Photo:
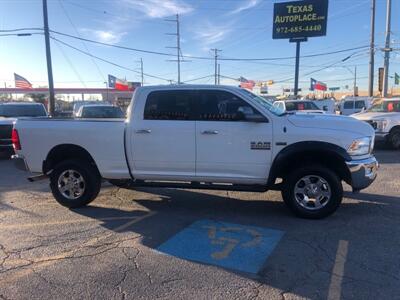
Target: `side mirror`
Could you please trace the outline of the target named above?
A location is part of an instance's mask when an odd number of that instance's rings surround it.
[[[327,106],[323,106],[323,111],[328,111],[328,107]]]

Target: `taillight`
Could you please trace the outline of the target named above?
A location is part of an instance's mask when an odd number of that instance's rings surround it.
[[[12,137],[11,137],[14,150],[21,150],[21,146],[19,137],[18,132],[15,128],[12,131]]]

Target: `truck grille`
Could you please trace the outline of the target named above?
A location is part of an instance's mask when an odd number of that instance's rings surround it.
[[[367,122],[367,123],[371,125],[374,129],[375,131],[377,128],[377,123],[374,121],[370,120],[365,122]]]

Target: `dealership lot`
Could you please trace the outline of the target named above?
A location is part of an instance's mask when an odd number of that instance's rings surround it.
[[[115,299],[161,298],[224,299],[228,298],[293,299],[301,298],[324,299],[352,298],[357,299],[382,298],[399,299],[398,288],[400,281],[400,262],[398,258],[400,251],[400,153],[386,149],[378,149],[375,154],[381,165],[379,176],[374,184],[359,194],[350,194],[348,186],[343,205],[334,215],[322,220],[304,220],[293,217],[285,207],[278,192],[254,193],[157,189],[124,190],[105,184],[100,196],[87,208],[70,210],[60,206],[52,198],[46,181],[28,183],[23,172],[16,170],[8,160],[0,160],[0,299],[110,298]]]

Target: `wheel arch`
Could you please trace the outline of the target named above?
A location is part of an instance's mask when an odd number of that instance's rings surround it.
[[[43,162],[42,170],[43,174],[47,174],[59,163],[63,161],[70,160],[80,160],[85,161],[91,164],[97,171],[99,175],[100,173],[94,159],[86,149],[81,146],[73,144],[60,144],[53,147],[48,153],[46,158]]]
[[[334,171],[341,179],[348,183],[351,183],[351,174],[347,167],[346,162],[351,160],[351,158],[344,148],[334,144],[326,142],[314,141],[298,142],[290,145],[282,149],[276,156],[271,166],[268,181],[268,186],[274,186],[277,178],[284,178],[292,169],[308,163],[318,163],[328,167]]]

